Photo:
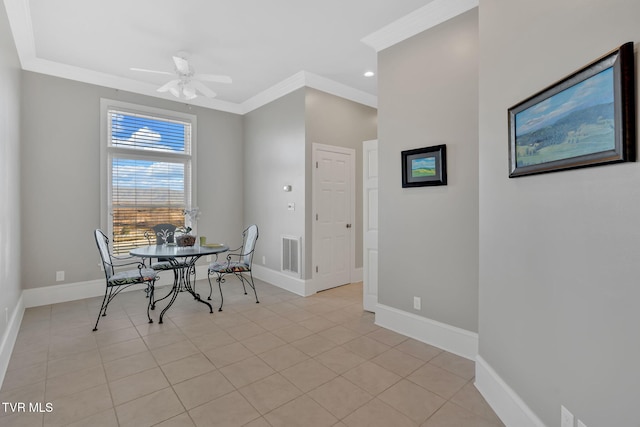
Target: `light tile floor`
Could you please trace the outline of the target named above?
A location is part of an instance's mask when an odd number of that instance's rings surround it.
[[[351,284],[304,298],[257,280],[260,303],[256,305],[252,295],[243,295],[238,281],[230,279],[223,289],[225,293],[224,311],[211,313],[189,295],[181,293],[161,324],[147,323],[144,292],[138,291],[123,293],[112,302],[108,316],[101,319],[98,332],[92,332],[101,297],[27,309],[0,394],[0,402],[26,404],[24,412],[3,403],[0,418],[1,426],[248,426],[252,427],[375,426],[453,426],[494,427],[503,425],[474,387],[474,362],[374,325],[374,315],[362,310],[362,284]],[[208,284],[203,280],[196,282],[200,292],[208,292]]]

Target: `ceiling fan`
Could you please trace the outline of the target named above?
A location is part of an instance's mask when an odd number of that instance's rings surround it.
[[[186,54],[182,53],[172,57],[175,67],[175,72],[150,70],[139,68],[129,68],[133,71],[137,71],[167,75],[175,75],[177,78],[170,81],[156,90],[159,92],[169,92],[176,97],[188,100],[194,99],[198,96],[198,92],[207,97],[212,98],[218,94],[202,83],[203,81],[230,84],[233,80],[228,76],[224,75],[202,74],[197,74],[186,58]]]

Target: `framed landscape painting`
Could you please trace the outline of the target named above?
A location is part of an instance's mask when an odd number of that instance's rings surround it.
[[[562,80],[508,109],[509,127],[509,177],[514,177],[568,169],[635,160],[635,79],[633,43],[628,42]]]
[[[403,151],[401,152],[402,170],[402,188],[408,187],[431,186],[446,185],[447,181],[446,172],[446,145],[435,146]]]

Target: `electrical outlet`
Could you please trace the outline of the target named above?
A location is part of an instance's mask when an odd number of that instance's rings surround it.
[[[265,265],[266,265],[266,256],[262,256],[262,264]]]
[[[580,420],[578,420],[577,425],[577,427],[586,427],[586,425]]]
[[[5,322],[8,326],[9,320],[9,316],[8,307],[5,307]]]
[[[414,309],[419,310],[421,309],[421,297],[414,296],[413,301],[413,305]]]
[[[56,281],[64,281],[65,279],[65,272],[63,271],[57,271],[56,274]]]
[[[208,263],[212,262],[212,257],[211,255],[207,255],[206,258],[206,262]]]
[[[561,406],[561,427],[574,427],[574,417],[572,413],[566,408],[563,406]]]

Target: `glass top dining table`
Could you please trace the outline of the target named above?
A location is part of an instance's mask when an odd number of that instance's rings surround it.
[[[216,254],[228,251],[228,246],[221,244],[214,244],[202,246],[194,245],[195,246],[180,247],[176,245],[166,244],[168,245],[152,245],[135,248],[130,251],[130,254],[138,257],[155,258],[178,258],[199,257],[207,255]]]
[[[164,315],[168,309],[172,306],[178,295],[182,291],[187,291],[198,301],[209,307],[211,313],[213,313],[212,306],[206,301],[202,300],[191,282],[191,275],[195,273],[195,265],[197,260],[203,256],[218,254],[229,250],[228,246],[222,244],[216,245],[214,244],[202,246],[197,245],[184,247],[169,244],[165,245],[152,245],[135,248],[130,251],[130,255],[143,258],[156,258],[164,260],[170,263],[170,268],[174,273],[174,282],[171,291],[165,296],[157,300],[152,301],[152,309],[155,309],[156,303],[168,298],[170,298],[166,306],[162,311],[159,318],[159,323],[162,324]],[[149,298],[156,298],[153,294]]]

